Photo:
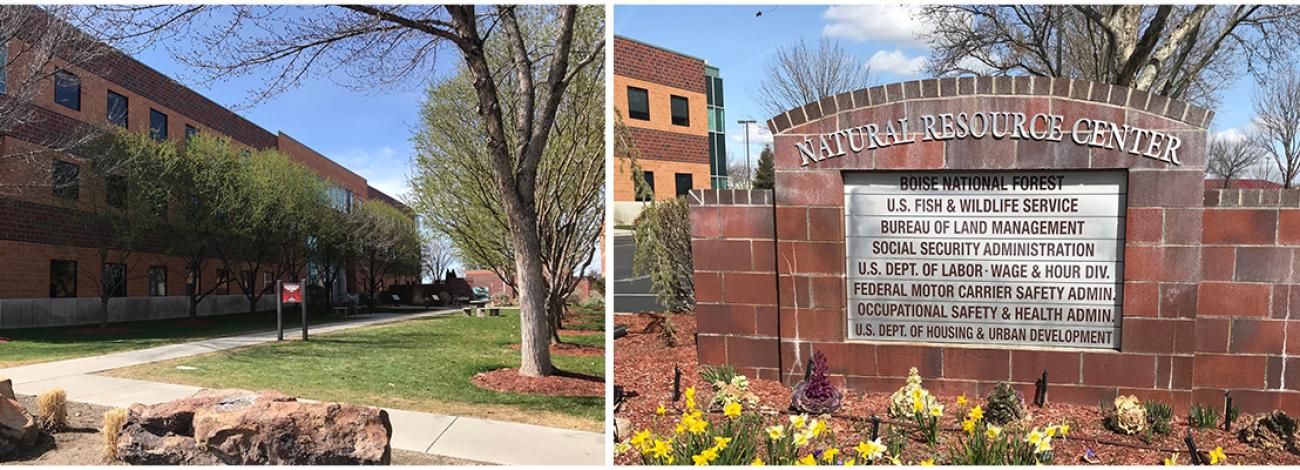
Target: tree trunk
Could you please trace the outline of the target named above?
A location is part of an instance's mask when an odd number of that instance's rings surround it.
[[[109,322],[109,297],[101,297],[101,318],[100,327],[107,329]]]
[[[565,307],[564,299],[557,296],[551,296],[548,300],[548,327],[550,331],[550,342],[553,344],[561,344],[563,342],[558,332],[562,327],[562,319]]]
[[[191,295],[189,300],[188,315],[189,319],[193,320],[197,318],[197,306],[199,302],[195,295]]]
[[[536,217],[525,213],[507,202],[506,210],[511,222],[513,244],[516,249],[516,269],[519,274],[521,345],[521,366],[519,371],[521,375],[531,377],[541,377],[553,375],[556,370],[551,360],[549,348],[553,332],[550,325],[545,284],[540,254],[541,250],[536,229]]]

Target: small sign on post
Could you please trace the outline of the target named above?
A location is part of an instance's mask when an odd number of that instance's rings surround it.
[[[277,330],[277,341],[282,341],[284,338],[283,315],[283,305],[296,303],[301,305],[302,311],[302,317],[303,339],[307,340],[307,314],[305,298],[303,291],[304,282],[291,283],[287,283],[277,280]]]

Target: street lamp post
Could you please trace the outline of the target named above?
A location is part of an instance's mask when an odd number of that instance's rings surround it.
[[[745,129],[746,166],[749,180],[749,188],[752,189],[754,176],[750,163],[749,125],[756,124],[756,120],[738,120],[737,123],[743,125]]]

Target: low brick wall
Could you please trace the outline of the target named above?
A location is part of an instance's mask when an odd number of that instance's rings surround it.
[[[84,325],[98,324],[101,318],[99,297],[69,298],[0,299],[0,330],[7,329]],[[111,298],[109,304],[109,322],[119,322],[181,318],[188,317],[188,296],[160,296],[156,297],[131,297]],[[210,295],[198,304],[197,315],[210,316],[247,313],[249,304],[247,298],[242,295]],[[265,295],[259,300],[258,310],[275,309],[275,299],[274,295]]]

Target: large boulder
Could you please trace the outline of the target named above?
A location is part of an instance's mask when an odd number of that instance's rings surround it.
[[[0,457],[16,450],[32,446],[40,434],[33,416],[17,401],[13,392],[11,379],[0,380]]]
[[[151,406],[132,405],[118,442],[118,457],[129,464],[322,464],[333,465],[356,464],[389,464],[391,457],[390,443],[392,428],[387,413],[377,408],[335,403],[306,403],[274,391],[256,393],[233,390],[205,390],[191,397]]]

